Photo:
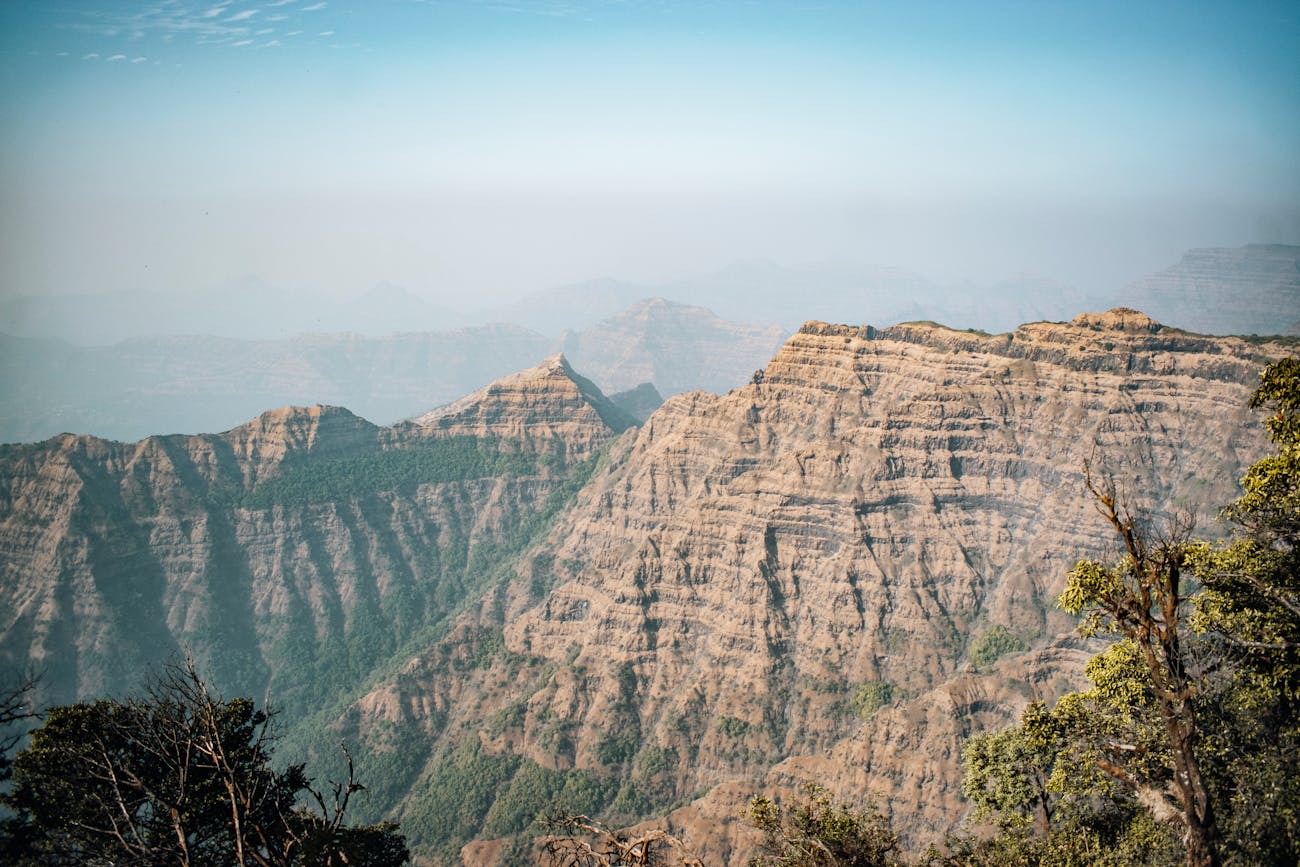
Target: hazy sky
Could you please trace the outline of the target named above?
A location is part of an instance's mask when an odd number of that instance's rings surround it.
[[[252,273],[275,286],[350,292],[387,280],[418,291],[502,296],[600,275],[655,281],[755,257],[790,263],[830,259],[903,266],[937,277],[991,280],[1027,269],[1096,289],[1172,263],[1186,247],[1300,240],[1300,9],[1295,2],[1049,2],[773,2],[642,0],[172,0],[0,2],[0,293],[210,288]]]

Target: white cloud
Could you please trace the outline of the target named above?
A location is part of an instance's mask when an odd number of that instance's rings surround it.
[[[283,44],[278,40],[273,39],[265,43],[264,47],[270,48],[273,47],[278,47]]]
[[[302,27],[303,13],[324,10],[330,5],[326,0],[136,0],[130,3],[117,4],[111,9],[86,10],[69,23],[72,28],[116,40],[127,39],[138,42],[123,59],[129,59],[146,50],[150,43],[178,45],[184,43],[213,46],[260,44],[278,34],[296,36],[313,32]],[[335,31],[331,30],[320,34],[325,37],[335,37]],[[161,49],[149,53],[163,53]]]
[[[326,37],[333,36],[336,32],[332,30],[322,31],[317,35],[321,37]]]
[[[120,54],[116,54],[107,58],[107,61],[110,62],[123,61],[128,59],[126,55]]]
[[[82,56],[82,60],[95,60],[100,59],[100,54],[92,52],[93,53],[88,53]]]
[[[132,58],[130,62],[133,64],[137,64],[142,63],[147,61],[147,57],[139,56],[138,57]]]

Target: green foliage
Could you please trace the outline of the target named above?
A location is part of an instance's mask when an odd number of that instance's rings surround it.
[[[1168,750],[1162,746],[1163,727],[1153,708],[1149,683],[1130,643],[1121,641],[1091,661],[1087,670],[1094,689],[1065,695],[1052,708],[1035,701],[1024,710],[1019,726],[978,735],[967,742],[962,755],[965,774],[962,793],[976,806],[976,817],[991,820],[1000,833],[992,840],[960,842],[956,849],[965,854],[948,863],[1051,865],[1171,865],[1182,860],[1175,833],[1169,824],[1156,821],[1133,792],[1101,768],[1124,757],[1129,779],[1152,794],[1163,790],[1168,774]]]
[[[453,861],[461,846],[478,835],[495,801],[512,779],[520,762],[520,758],[509,755],[490,755],[483,751],[476,737],[470,737],[460,744],[456,751],[439,765],[425,787],[416,794],[405,811],[403,824],[412,839],[432,848],[446,859]]]
[[[756,855],[749,860],[750,867],[889,867],[899,864],[898,840],[884,816],[871,805],[859,809],[833,799],[830,793],[819,785],[807,783],[796,803],[784,807],[764,796],[754,797],[745,813],[746,820],[763,835]]]
[[[621,782],[614,798],[609,804],[607,810],[611,821],[615,821],[621,824],[631,824],[653,813],[656,805],[650,794],[634,779],[626,779]]]
[[[264,509],[274,506],[303,507],[319,503],[336,502],[392,490],[411,490],[418,486],[492,477],[526,475],[536,472],[536,462],[533,456],[505,449],[502,441],[482,440],[468,435],[441,439],[428,439],[416,445],[340,458],[309,458],[260,484],[239,503],[247,508]]]
[[[1199,544],[1190,550],[1187,562],[1205,589],[1196,597],[1193,624],[1202,641],[1224,661],[1220,676],[1210,680],[1197,704],[1204,734],[1200,752],[1210,780],[1223,833],[1222,853],[1229,864],[1300,863],[1300,360],[1291,357],[1266,369],[1251,404],[1271,411],[1266,423],[1277,452],[1252,465],[1242,482],[1244,494],[1224,512],[1238,527],[1238,536],[1226,545]]]
[[[1091,690],[1064,695],[1052,708],[1031,704],[1018,727],[973,738],[964,751],[965,793],[1001,830],[994,839],[958,841],[945,864],[1210,864],[1291,864],[1300,862],[1300,509],[1300,361],[1289,359],[1266,369],[1251,405],[1274,411],[1266,424],[1278,451],[1253,465],[1243,480],[1243,496],[1224,511],[1239,529],[1229,544],[1215,545],[1174,536],[1151,541],[1116,502],[1113,489],[1089,488],[1125,544],[1126,557],[1112,566],[1082,560],[1072,571],[1059,603],[1069,612],[1085,615],[1080,628],[1085,634],[1116,633],[1124,636],[1088,663]],[[1183,576],[1189,570],[1203,589],[1189,596]]]
[[[601,776],[585,770],[574,770],[566,773],[564,786],[553,805],[556,812],[594,816],[600,814],[608,803],[616,796],[619,786],[617,779],[606,776]]]
[[[272,769],[267,715],[246,698],[223,700],[212,696],[191,666],[164,674],[146,698],[125,701],[105,700],[52,708],[26,748],[14,759],[12,787],[2,800],[15,816],[6,826],[0,848],[11,863],[84,864],[116,863],[226,865],[239,862],[239,853],[257,852],[265,865],[325,865],[346,856],[350,864],[378,866],[405,863],[408,851],[395,825],[349,828],[342,824],[350,796],[358,789],[351,776],[341,785],[332,808],[318,815],[295,806],[311,785],[300,764],[278,772]]]
[[[625,729],[612,733],[605,733],[598,742],[595,749],[597,761],[606,766],[612,766],[621,765],[634,757],[639,747],[640,735],[639,730],[629,730]]]
[[[744,737],[748,732],[750,728],[750,722],[738,718],[724,715],[717,718],[715,725],[718,732],[728,739],[738,739]]]
[[[492,806],[484,822],[483,835],[489,838],[500,838],[526,831],[539,816],[563,800],[561,796],[567,781],[566,773],[542,768],[533,762],[524,760],[507,788]]]
[[[670,747],[665,748],[652,744],[643,748],[637,762],[637,771],[642,778],[652,778],[670,769],[677,764],[678,758],[676,751]]]
[[[869,718],[879,710],[887,706],[893,701],[895,693],[895,686],[891,680],[872,680],[859,685],[850,699],[850,707],[854,715],[860,719],[865,720]]]
[[[975,666],[982,670],[989,670],[998,659],[1007,654],[1022,652],[1028,648],[1023,640],[999,623],[980,635],[971,646],[970,659]]]
[[[963,795],[976,805],[976,818],[990,818],[1004,831],[1027,827],[1037,814],[1048,821],[1056,799],[1048,787],[1061,747],[1060,726],[1042,702],[1033,702],[1023,712],[1020,726],[978,735],[967,741],[961,754],[964,768]]]

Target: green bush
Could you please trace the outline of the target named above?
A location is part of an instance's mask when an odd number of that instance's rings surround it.
[[[866,682],[858,686],[850,701],[850,706],[854,715],[863,720],[867,719],[879,710],[887,706],[893,701],[895,688],[893,682],[886,680],[875,680]]]
[[[1003,655],[1025,651],[1027,647],[1024,641],[1001,625],[995,625],[979,637],[971,646],[970,659],[978,669],[989,669]]]
[[[729,716],[722,716],[717,719],[716,727],[719,732],[726,737],[732,739],[737,739],[742,737],[747,734],[750,728],[750,722],[741,719]]]

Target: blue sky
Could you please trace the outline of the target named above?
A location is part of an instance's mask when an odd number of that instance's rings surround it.
[[[1294,3],[1098,2],[696,2],[617,0],[250,0],[73,2],[0,3],[0,294],[206,288],[252,274],[283,288],[345,293],[387,280],[433,296],[494,298],[597,275],[656,281],[756,257],[785,262],[843,260],[903,266],[944,279],[992,280],[1028,270],[1099,290],[1172,262],[1185,248],[1300,239],[1300,13]]]

